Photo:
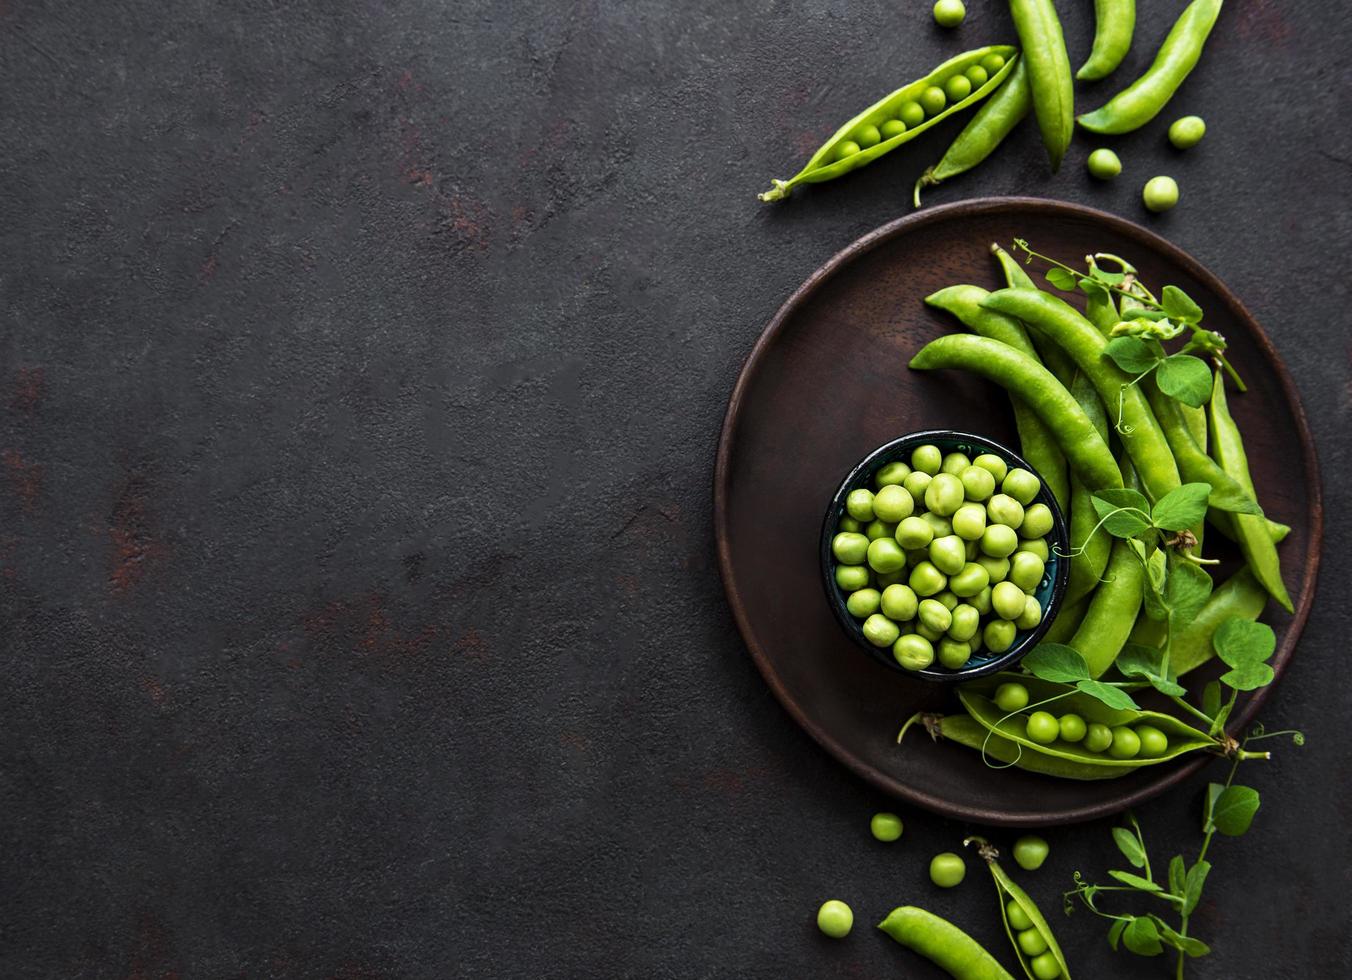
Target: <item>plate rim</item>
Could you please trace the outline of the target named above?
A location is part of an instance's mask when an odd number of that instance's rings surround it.
[[[1212,760],[1200,755],[1118,799],[1040,814],[1007,814],[998,810],[956,803],[903,783],[851,753],[807,714],[780,680],[769,657],[756,640],[733,576],[728,523],[729,472],[742,401],[767,350],[804,302],[843,267],[892,238],[955,217],[1037,208],[1112,225],[1115,231],[1156,250],[1214,292],[1252,326],[1256,345],[1273,370],[1292,410],[1301,445],[1304,476],[1310,496],[1310,544],[1305,557],[1309,583],[1291,617],[1275,666],[1274,681],[1247,699],[1227,729],[1240,731],[1248,725],[1288,666],[1306,624],[1317,588],[1323,541],[1323,497],[1315,442],[1294,380],[1263,327],[1227,285],[1189,253],[1148,228],[1119,215],[1072,202],[1025,196],[999,196],[964,200],[925,208],[885,223],[846,245],[810,274],[781,305],[742,362],[721,424],[714,470],[714,526],[720,575],[741,639],[771,691],[793,720],[833,757],[864,780],[888,794],[944,816],[997,826],[1020,827],[1076,823],[1109,816],[1152,799],[1192,777]]]

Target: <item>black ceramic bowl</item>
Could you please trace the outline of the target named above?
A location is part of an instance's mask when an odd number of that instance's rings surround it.
[[[1059,612],[1069,576],[1069,544],[1066,522],[1055,499],[1044,483],[1035,501],[1047,505],[1053,515],[1053,526],[1049,534],[1049,555],[1043,579],[1035,592],[1044,614],[1038,627],[1018,633],[1012,646],[998,655],[985,650],[978,651],[960,670],[951,670],[936,664],[918,671],[906,670],[895,660],[890,649],[876,647],[864,637],[860,623],[846,610],[847,594],[837,586],[834,576],[835,560],[830,548],[849,493],[859,487],[873,489],[873,477],[882,466],[895,461],[909,462],[913,449],[931,443],[945,453],[960,451],[973,458],[985,452],[999,456],[1012,468],[1021,467],[1043,478],[1023,458],[1005,446],[984,436],[950,430],[929,430],[909,434],[877,448],[853,468],[841,483],[827,509],[821,534],[820,561],[828,601],[840,625],[875,661],[908,675],[941,682],[964,681],[1009,668],[1037,644]]]

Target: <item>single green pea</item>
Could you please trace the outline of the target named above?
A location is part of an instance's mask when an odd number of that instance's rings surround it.
[[[966,641],[958,641],[948,638],[941,638],[937,647],[937,656],[940,664],[944,667],[951,670],[959,670],[970,660],[972,653],[970,646]]]
[[[914,501],[910,494],[901,485],[889,485],[880,489],[872,500],[872,507],[876,516],[885,522],[896,523],[910,516],[914,509]]]
[[[1164,755],[1168,749],[1168,739],[1165,733],[1153,726],[1147,725],[1139,725],[1134,729],[1139,741],[1139,753],[1142,758],[1158,758]]]
[[[922,520],[926,521],[934,532],[935,537],[945,537],[952,534],[952,528],[951,521],[947,518],[938,514],[928,511],[920,515]]]
[[[898,111],[898,119],[909,129],[919,125],[925,120],[925,113],[923,107],[916,101],[909,101],[902,104]]]
[[[1122,759],[1129,759],[1137,756],[1141,747],[1141,740],[1133,730],[1123,725],[1112,729],[1112,743],[1109,748],[1109,753],[1113,758]]]
[[[942,537],[937,537],[930,544],[928,550],[929,560],[942,572],[946,575],[954,575],[961,571],[966,564],[965,555],[965,546],[963,540],[954,534]]]
[[[855,135],[856,141],[862,148],[868,148],[877,145],[881,140],[881,135],[879,130],[876,126],[870,125],[864,125],[859,129]]]
[[[1020,536],[1029,539],[1040,539],[1052,530],[1054,523],[1054,517],[1049,507],[1042,503],[1035,503],[1025,508],[1024,518],[1019,528]]]
[[[907,582],[911,588],[918,596],[927,597],[935,595],[945,589],[947,585],[947,578],[931,561],[922,561],[913,568]]]
[[[821,932],[832,939],[841,939],[848,935],[853,925],[853,914],[851,908],[844,902],[837,900],[828,900],[822,904],[817,913],[817,923]]]
[[[1017,628],[1013,622],[1000,619],[996,619],[987,623],[982,632],[982,638],[986,647],[993,653],[1003,653],[1011,647],[1017,635]]]
[[[906,125],[901,119],[893,118],[889,118],[883,122],[880,128],[881,135],[884,140],[891,139],[905,133],[907,129]]]
[[[1026,595],[1023,612],[1013,621],[1019,630],[1030,630],[1035,628],[1041,623],[1043,612],[1041,605],[1034,595]]]
[[[991,587],[989,586],[974,596],[968,598],[968,604],[972,605],[984,617],[990,615],[992,611],[991,596]]]
[[[973,465],[986,470],[991,474],[996,484],[1004,479],[1008,471],[1008,466],[1004,459],[995,454],[986,453],[977,456],[973,461]]]
[[[989,585],[989,573],[980,563],[970,562],[963,565],[960,571],[950,578],[949,587],[955,595],[961,598],[970,598],[975,596]]]
[[[1168,131],[1168,139],[1175,148],[1182,150],[1191,148],[1201,141],[1205,134],[1206,128],[1205,122],[1200,116],[1190,115],[1178,119],[1171,124]]]
[[[992,53],[983,57],[979,63],[984,68],[992,75],[999,71],[1006,64],[1006,59],[1001,55],[997,53]]]
[[[1014,859],[1019,866],[1025,870],[1031,871],[1039,869],[1045,861],[1049,853],[1049,846],[1046,840],[1036,835],[1024,835],[1015,841],[1012,851]],[[1025,950],[1028,956],[1038,955],[1043,949]]]
[[[979,88],[987,83],[989,79],[989,74],[985,68],[978,64],[970,67],[963,73],[968,77],[974,88]]]
[[[885,573],[898,571],[906,566],[906,554],[893,536],[879,537],[870,543],[867,554],[868,565],[876,571]]]
[[[1061,976],[1061,968],[1054,954],[1049,950],[1031,959],[1030,966],[1036,980],[1054,980]]]
[[[908,576],[908,571],[904,569],[896,572],[888,573],[874,573],[874,580],[878,589],[885,589],[895,584],[904,584]]]
[[[1083,742],[1084,748],[1091,752],[1100,753],[1107,749],[1113,742],[1112,730],[1106,725],[1099,723],[1089,723]]]
[[[936,855],[930,862],[930,876],[933,883],[944,888],[952,888],[961,883],[965,876],[966,866],[961,856],[952,852],[946,852]]]
[[[965,495],[968,500],[980,502],[986,500],[993,494],[995,486],[995,478],[990,471],[982,467],[973,465],[958,475],[964,487]]]
[[[845,140],[838,145],[837,152],[837,160],[846,160],[860,152],[860,148],[859,144],[851,140]]]
[[[895,535],[896,540],[906,549],[911,550],[927,547],[934,537],[934,529],[922,517],[912,516],[903,519],[898,523]]]
[[[923,505],[925,493],[932,478],[929,474],[916,470],[907,476],[903,482],[903,486],[911,495],[915,504],[919,506]]]
[[[1021,905],[1016,900],[1012,899],[1006,904],[1006,918],[1011,928],[1017,931],[1021,931],[1032,927],[1033,923]]]
[[[930,630],[941,634],[946,633],[952,622],[952,614],[943,604],[932,598],[927,598],[919,601],[917,618],[921,624]]]
[[[999,685],[994,693],[993,699],[997,707],[1007,714],[1022,710],[1029,702],[1029,692],[1025,686],[1016,682],[1007,682]]]
[[[1007,579],[1025,592],[1033,592],[1041,582],[1045,569],[1045,564],[1037,555],[1023,551],[1016,551],[1010,559],[1010,569]]]
[[[1086,723],[1082,717],[1074,713],[1067,713],[1060,717],[1059,722],[1060,738],[1064,741],[1072,743],[1078,743],[1085,739],[1087,731]]]
[[[951,612],[959,605],[960,601],[959,597],[950,590],[946,590],[939,593],[932,598],[937,601]]]
[[[1017,530],[1022,524],[1025,512],[1023,507],[1018,500],[1004,493],[996,493],[986,504],[988,519],[988,523],[1002,525]]]
[[[937,643],[945,634],[941,631],[935,629],[922,623],[916,623],[914,626],[914,632],[928,641],[932,644]]]
[[[956,476],[960,475],[962,471],[971,465],[970,459],[963,453],[959,451],[954,451],[945,455],[941,467],[941,472]]]
[[[835,567],[834,578],[839,588],[844,592],[851,593],[869,587],[870,583],[869,576],[869,570],[866,566],[858,565],[842,565]]]
[[[880,812],[874,814],[870,822],[870,829],[872,834],[878,841],[891,843],[899,839],[903,832],[903,822],[895,813],[887,812]]]
[[[901,584],[893,584],[887,586],[880,595],[880,607],[884,615],[897,622],[907,622],[916,616],[918,608],[918,599],[915,592],[907,585]]]
[[[1120,159],[1116,153],[1110,149],[1100,147],[1089,154],[1086,165],[1091,176],[1099,180],[1110,180],[1121,174],[1122,166]]]
[[[959,507],[952,517],[951,521],[955,534],[966,541],[974,541],[980,539],[986,527],[986,510],[980,503],[965,503]]]
[[[893,656],[903,668],[910,670],[920,670],[929,667],[934,661],[934,649],[931,641],[916,633],[910,633],[898,638],[893,647]]]
[[[840,518],[838,525],[838,531],[856,533],[861,532],[864,526],[861,522],[847,515]]]
[[[873,503],[874,499],[874,494],[866,488],[860,488],[850,492],[846,499],[846,511],[852,517],[861,522],[869,522],[875,519],[875,515]]]
[[[883,465],[875,474],[874,479],[875,486],[880,490],[888,486],[895,485],[899,486],[903,483],[906,476],[910,474],[911,470],[910,466],[900,460]]]
[[[929,511],[943,517],[948,517],[955,513],[964,501],[965,492],[961,481],[951,473],[941,472],[933,477],[925,493],[925,505]]]
[[[947,104],[947,97],[943,89],[937,86],[930,86],[923,90],[918,100],[927,116],[934,116],[943,110]]]
[[[1018,546],[1018,539],[1017,532],[1012,528],[1003,524],[991,524],[984,530],[981,540],[981,551],[990,557],[1005,558],[1014,553]]]
[[[1059,726],[1055,716],[1043,709],[1032,713],[1027,720],[1027,737],[1040,744],[1052,744],[1059,736]]]
[[[914,471],[921,472],[931,476],[935,475],[941,471],[943,459],[943,454],[937,446],[930,444],[926,444],[913,449],[911,457],[911,466]]]
[[[875,541],[884,538],[890,538],[894,537],[895,531],[895,525],[878,519],[875,519],[866,525],[863,532],[870,541]]]
[[[1049,559],[1050,552],[1047,543],[1045,539],[1028,539],[1021,542],[1015,554],[1020,552],[1034,555],[1040,559],[1045,564]]]
[[[869,539],[863,534],[852,532],[841,532],[834,536],[832,543],[832,553],[838,561],[850,565],[859,565],[864,562],[869,544]]]
[[[1158,176],[1150,179],[1143,188],[1143,203],[1148,210],[1158,213],[1171,209],[1179,202],[1179,189],[1177,183],[1173,178],[1166,176]]]
[[[854,618],[864,619],[871,615],[879,610],[881,595],[876,589],[866,588],[851,593],[846,602],[847,609]]]
[[[980,625],[980,613],[972,606],[964,602],[955,606],[951,611],[951,622],[947,632],[949,638],[965,643],[969,641],[976,635]]]
[[[982,648],[982,634],[979,630],[969,641],[969,645],[973,654],[975,654]]]
[[[945,94],[949,100],[955,103],[960,101],[970,95],[972,90],[972,82],[963,74],[955,74],[946,80],[943,87]]]
[[[862,631],[866,639],[876,647],[887,647],[892,645],[901,633],[897,624],[882,614],[875,613],[867,618],[862,626]]]
[[[1018,946],[1026,956],[1031,958],[1044,952],[1049,948],[1045,939],[1036,928],[1029,928],[1018,933],[1017,938]]]
[[[1041,488],[1041,483],[1035,475],[1027,470],[1017,467],[1010,470],[1002,482],[1001,487],[1002,492],[1014,498],[1022,505],[1027,506],[1035,499]]]
[[[1005,581],[992,586],[992,604],[995,614],[1004,620],[1013,621],[1023,614],[1027,597],[1023,590],[1011,582]]]
[[[1008,576],[1011,568],[1011,560],[1007,558],[981,554],[974,561],[983,567],[987,572],[989,584],[993,585],[1005,580]]]
[[[940,27],[951,28],[959,26],[964,20],[966,11],[962,0],[937,0],[933,8],[933,15],[936,22]]]

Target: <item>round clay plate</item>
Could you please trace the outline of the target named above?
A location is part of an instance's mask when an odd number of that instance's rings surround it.
[[[912,373],[906,363],[927,341],[960,325],[922,303],[925,296],[947,285],[970,282],[992,290],[1002,285],[988,245],[1024,237],[1036,250],[1076,264],[1089,252],[1113,252],[1134,261],[1147,284],[1178,284],[1205,309],[1205,325],[1229,338],[1229,357],[1248,385],[1248,394],[1231,393],[1230,405],[1243,432],[1259,497],[1269,515],[1293,527],[1280,549],[1294,616],[1270,603],[1263,618],[1276,629],[1279,644],[1272,663],[1279,676],[1289,662],[1312,601],[1320,550],[1321,498],[1313,443],[1291,379],[1262,329],[1221,282],[1187,254],[1132,222],[1093,209],[1046,200],[1005,197],[932,208],[881,227],[834,256],[791,296],[761,336],[735,385],[721,436],[715,480],[716,533],[725,588],[743,637],[760,670],[789,713],[827,750],[872,784],[904,800],[959,819],[1009,826],[1072,822],[1107,815],[1156,795],[1204,767],[1209,756],[1145,767],[1121,779],[1090,782],[1061,781],[1013,769],[989,769],[972,749],[932,742],[918,725],[899,746],[894,739],[902,722],[918,710],[956,710],[950,689],[890,671],[856,648],[831,615],[821,584],[818,550],[821,515],[845,472],[878,445],[914,430],[951,428],[984,434],[1016,446],[1006,394],[988,382],[956,372]],[[1227,542],[1212,534],[1206,552],[1224,560],[1220,575],[1228,574],[1236,559]],[[1262,691],[1238,708],[1229,730],[1239,732],[1255,717]],[[1215,662],[1187,676],[1189,686],[1220,673]]]

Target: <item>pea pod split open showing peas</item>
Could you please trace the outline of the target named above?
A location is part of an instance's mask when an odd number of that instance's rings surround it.
[[[1195,66],[1222,7],[1223,0],[1194,0],[1180,16],[1164,41],[1151,66],[1143,75],[1098,110],[1078,116],[1078,124],[1094,133],[1119,134],[1133,131],[1151,120],[1162,110]]]
[[[1014,980],[1011,976],[996,959],[969,935],[948,921],[923,909],[912,906],[894,908],[878,927],[896,941],[930,960],[958,980]]]
[[[938,121],[983,99],[998,88],[1012,70],[1017,49],[1008,45],[993,45],[964,53],[942,64],[927,76],[898,89],[841,126],[813,155],[799,173],[789,180],[772,179],[773,188],[759,195],[760,200],[769,202],[784,199],[795,185],[830,180],[868,163],[935,125]],[[979,68],[987,79],[979,85],[972,83],[973,70]]]
[[[998,862],[999,853],[995,847],[982,837],[974,836],[963,841],[965,846],[976,845],[978,853],[986,864],[996,888],[1003,924],[1022,968],[1030,980],[1053,980],[1057,977],[1071,980],[1071,975],[1064,955],[1047,921],[1025,890],[1012,880]],[[1039,950],[1030,954],[1029,949]]]
[[[1089,781],[1116,778],[1126,774],[1130,770],[1092,765],[1041,753],[1024,751],[1019,744],[992,732],[967,714],[942,715],[929,713],[919,713],[906,721],[898,737],[898,743],[912,725],[919,721],[935,741],[947,740],[980,752],[987,758],[1028,771],[1057,778]]]
[[[1077,78],[1083,80],[1098,80],[1104,78],[1118,67],[1130,48],[1136,19],[1135,0],[1095,0],[1096,33],[1089,58],[1076,73]]]
[[[1051,0],[1010,0],[1010,9],[1028,67],[1028,75],[1034,112],[1053,171],[1057,171],[1069,145],[1074,126],[1074,103],[1073,80],[1062,28]]]

